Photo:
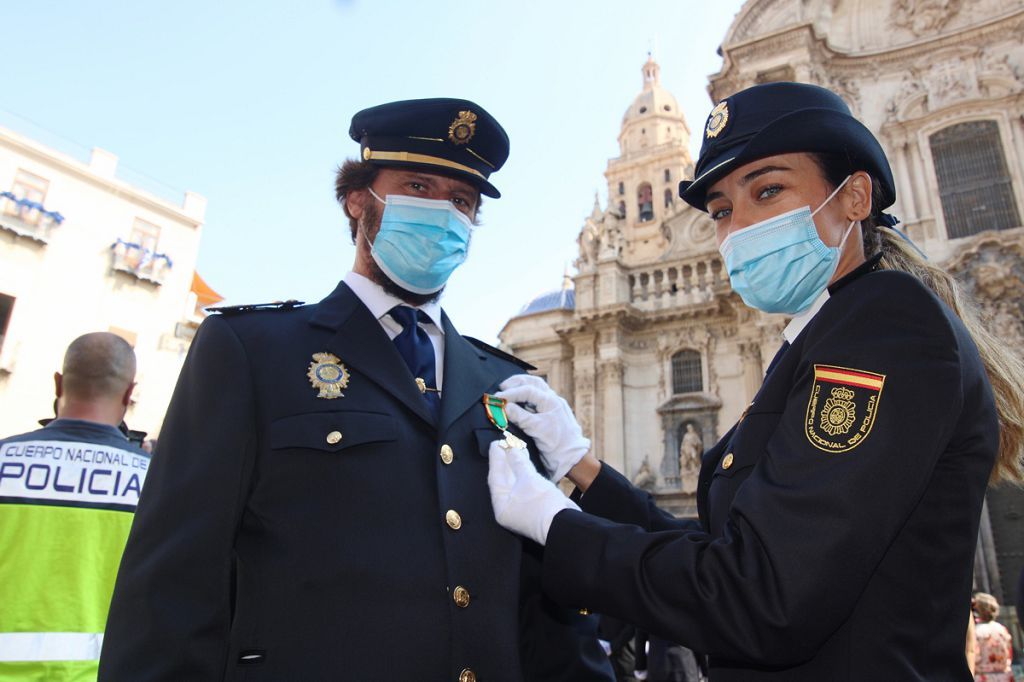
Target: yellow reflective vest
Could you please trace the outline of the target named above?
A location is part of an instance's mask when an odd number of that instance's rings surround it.
[[[59,419],[36,431],[0,440],[0,681],[82,682],[95,680],[104,627],[117,570],[149,463],[149,454],[135,447],[113,426],[79,420]]]

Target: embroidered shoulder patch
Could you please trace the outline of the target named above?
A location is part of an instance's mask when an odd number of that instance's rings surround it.
[[[850,451],[862,443],[868,437],[876,418],[885,375],[845,368],[825,365],[814,365],[815,374],[805,419],[805,434],[812,445],[821,450],[832,453],[840,453]]]

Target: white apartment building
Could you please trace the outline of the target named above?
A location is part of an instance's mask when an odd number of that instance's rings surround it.
[[[119,167],[116,155],[98,148],[87,151],[69,143],[47,146],[25,134],[25,129],[12,122],[11,127],[0,126],[0,437],[31,430],[41,418],[53,417],[54,371],[59,371],[66,346],[79,335],[93,331],[113,331],[132,343],[138,358],[137,387],[126,420],[130,428],[157,434],[190,341],[203,315],[201,307],[219,299],[194,272],[207,200],[198,194],[185,192],[177,200],[141,175]]]

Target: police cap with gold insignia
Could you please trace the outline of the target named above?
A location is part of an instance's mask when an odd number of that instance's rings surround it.
[[[772,155],[797,152],[812,152],[844,155],[849,159],[851,171],[863,170],[869,173],[881,187],[883,199],[873,209],[879,212],[895,202],[895,190],[891,168],[881,146],[873,134],[853,116],[844,101],[831,91],[814,85],[789,82],[776,82],[753,86],[731,96],[716,105],[709,116],[703,132],[703,141],[693,180],[679,183],[680,196],[692,206],[705,211],[708,188],[736,168],[752,161]]]
[[[497,198],[501,194],[487,179],[504,164],[509,154],[509,139],[501,125],[482,107],[465,99],[435,98],[392,102],[362,110],[353,117],[349,132],[350,137],[361,144],[361,159],[380,166],[416,168],[465,180],[477,187],[484,195]]]

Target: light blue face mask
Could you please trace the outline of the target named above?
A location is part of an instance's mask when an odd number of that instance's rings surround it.
[[[387,195],[383,200],[370,189],[370,193],[384,205],[380,228],[372,244],[371,256],[388,278],[407,291],[419,294],[431,294],[443,289],[452,272],[466,260],[472,225],[470,219],[447,200],[434,200],[402,195]]]
[[[724,259],[732,287],[748,306],[770,313],[796,314],[810,307],[825,289],[836,271],[843,247],[856,221],[851,221],[839,245],[834,247],[826,246],[819,237],[813,218],[840,190],[849,179],[849,175],[814,212],[807,206],[775,216],[732,233],[724,240],[719,249]]]

